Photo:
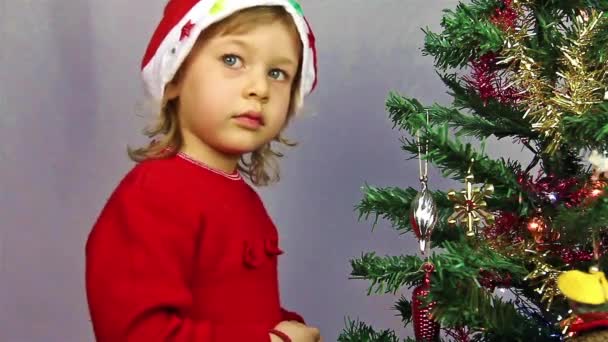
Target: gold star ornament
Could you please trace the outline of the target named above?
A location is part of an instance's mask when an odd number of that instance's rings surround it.
[[[474,187],[474,176],[471,171],[471,167],[469,167],[465,181],[465,188],[459,192],[452,190],[448,192],[448,199],[454,203],[454,211],[447,220],[450,225],[459,225],[466,224],[466,235],[470,237],[475,236],[478,228],[483,223],[487,225],[494,223],[494,216],[486,209],[487,205],[485,198],[492,196],[494,189],[493,185],[487,184],[481,187]]]

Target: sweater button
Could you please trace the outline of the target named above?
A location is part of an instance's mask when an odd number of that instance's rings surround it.
[[[261,265],[262,261],[255,247],[257,247],[250,242],[245,240],[244,247],[244,262],[246,266],[253,268],[255,268]]]
[[[279,247],[278,244],[278,238],[276,237],[270,237],[272,238],[267,238],[265,241],[265,250],[267,254],[271,256],[280,255],[284,253]]]

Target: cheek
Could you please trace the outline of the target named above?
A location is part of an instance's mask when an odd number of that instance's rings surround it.
[[[198,121],[203,120],[213,120],[212,116],[217,116],[222,114],[226,111],[225,94],[225,88],[212,83],[206,82],[206,80],[202,80],[202,82],[193,82],[190,87],[186,90],[184,101],[186,107],[184,108],[190,116]]]
[[[289,109],[289,107],[291,100],[291,90],[289,89],[276,89],[274,93],[276,94],[276,98],[277,98],[275,106],[282,113],[287,113]]]
[[[287,124],[289,119],[287,117],[287,108],[285,108],[281,115],[277,115],[270,125],[266,128],[268,128],[267,133],[269,136],[274,137],[280,134],[282,130],[286,127],[286,123]]]
[[[276,126],[280,129],[283,127],[284,123],[287,119],[290,101],[288,100],[281,100],[274,104],[273,113],[274,119],[272,124],[273,128]]]

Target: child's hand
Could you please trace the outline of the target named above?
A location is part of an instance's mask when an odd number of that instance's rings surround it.
[[[308,326],[298,322],[294,321],[283,321],[278,324],[274,329],[284,333],[294,342],[321,342],[320,332],[318,328]]]

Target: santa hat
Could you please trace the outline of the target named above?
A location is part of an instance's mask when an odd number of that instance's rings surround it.
[[[300,4],[295,0],[169,0],[165,8],[163,17],[155,31],[148,46],[142,61],[142,76],[146,94],[155,102],[160,103],[166,84],[172,80],[178,69],[190,52],[201,32],[212,24],[221,20],[242,9],[258,6],[281,6],[290,14],[297,29],[303,45],[303,50],[300,83],[300,100],[315,88],[317,80],[317,59],[314,34],[303,14]]]

